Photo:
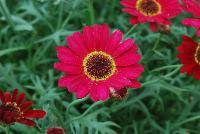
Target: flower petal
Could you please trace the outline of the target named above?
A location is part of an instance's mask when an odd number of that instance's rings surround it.
[[[43,118],[46,114],[46,112],[42,110],[31,110],[22,115],[25,117],[28,118]]]
[[[97,93],[98,99],[98,100],[105,101],[109,98],[109,87],[107,85],[101,84],[96,85],[96,89],[95,87]]]
[[[192,18],[187,18],[183,20],[182,23],[183,24],[187,26],[192,26],[196,28],[200,28],[200,19]]]
[[[133,54],[134,53],[138,51],[138,47],[134,44],[134,40],[132,39],[128,39],[126,40],[122,43],[120,45],[117,49],[113,52],[112,57],[115,58],[118,56],[119,56],[125,53],[129,50],[132,49]]]
[[[59,70],[68,74],[81,74],[83,71],[83,67],[79,66],[72,65],[61,62],[58,62],[54,64],[54,68],[57,70]]]
[[[17,99],[16,100],[17,105],[20,106],[21,104],[21,102],[22,104],[25,99],[26,95],[25,93],[21,93]]]
[[[106,46],[105,51],[109,53],[109,54],[113,54],[111,53],[114,52],[114,49],[115,51],[117,47],[118,48],[123,36],[123,33],[119,30],[117,30],[113,32],[108,42],[109,46],[108,44],[107,47]]]
[[[200,6],[197,4],[192,0],[182,0],[182,1],[185,5],[186,6],[182,6],[183,10],[184,10],[192,14],[197,17],[200,17],[200,9],[199,11]]]
[[[108,86],[112,87],[116,89],[120,89],[125,87],[131,84],[131,81],[124,76],[124,74],[119,73],[121,72],[117,72],[110,78],[109,78],[108,82],[110,85]]]
[[[9,92],[5,92],[4,95],[5,99],[5,103],[10,102],[11,102],[11,94]]]
[[[158,31],[157,26],[158,25],[154,22],[151,22],[150,25],[150,27],[153,32],[157,32]]]
[[[19,123],[29,126],[36,126],[36,123],[33,121],[28,119],[22,118],[15,120]]]
[[[57,56],[59,60],[65,63],[75,65],[79,65],[80,67],[81,63],[81,58],[73,53],[70,49],[63,46],[60,46],[56,47],[57,52]]]
[[[125,67],[127,66],[123,67],[118,67],[119,72],[120,72],[124,75],[126,75],[124,76],[130,79],[135,79],[139,77],[144,70],[144,67],[143,66],[139,64],[136,64],[131,66]]]
[[[87,49],[85,46],[81,35],[80,32],[74,32],[74,34],[70,36],[69,35],[66,39],[67,43],[68,44],[70,49],[75,53],[80,56],[83,57],[86,55],[87,55],[88,50]]]
[[[33,102],[31,101],[28,101],[24,102],[25,103],[21,106],[21,110],[25,112],[28,110],[29,110],[29,109],[33,104]]]
[[[141,87],[141,83],[136,80],[131,80],[132,84],[131,82],[131,85],[128,86],[131,88],[140,88]]]
[[[76,92],[76,97],[78,98],[82,98],[86,97],[89,93],[91,89],[92,85],[93,84],[89,81],[91,80],[86,79],[85,80],[84,79],[80,85],[79,83],[79,87],[77,91]]]
[[[18,93],[18,89],[15,89],[12,95],[12,101],[16,101],[16,98]]]
[[[195,80],[199,80],[200,78],[200,68],[196,68],[195,70],[194,68],[194,78]]]
[[[199,28],[196,32],[198,37],[200,37],[200,30]]]
[[[115,60],[117,66],[126,66],[136,64],[141,58],[140,54],[136,54],[132,53],[130,54],[124,54],[124,55],[117,58]]]

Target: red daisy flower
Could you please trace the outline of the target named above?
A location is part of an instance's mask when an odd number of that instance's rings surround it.
[[[64,131],[64,129],[59,127],[54,127],[56,128],[48,128],[46,132],[46,134],[66,134]]]
[[[186,36],[183,36],[183,38],[182,45],[177,48],[177,49],[179,52],[179,54],[177,56],[182,64],[185,64],[181,67],[180,71],[183,73],[188,73],[186,74],[190,75],[194,74],[194,78],[197,80],[200,79],[200,46],[190,38]]]
[[[171,23],[168,19],[176,16],[181,13],[180,6],[178,0],[121,0],[120,3],[125,7],[122,12],[126,12],[132,15],[133,16],[130,20],[130,23],[133,24],[141,23],[150,22],[150,27],[154,32],[157,31],[157,23],[167,25]]]
[[[187,18],[182,21],[182,25],[183,24],[187,26],[192,26],[196,28],[197,28],[197,32],[196,32],[198,37],[200,37],[200,9],[199,11],[200,7],[200,0],[199,1],[187,0],[182,0],[184,4],[184,6],[182,6],[183,10],[184,10],[190,13],[196,17],[197,18]]]
[[[82,98],[90,94],[91,98],[95,101],[103,100],[104,101],[109,98],[109,88],[112,87],[117,90],[128,86],[134,88],[139,88],[141,85],[136,79],[140,76],[143,71],[143,66],[138,63],[141,58],[140,54],[137,53],[138,49],[137,45],[135,45],[133,39],[128,39],[123,42],[121,42],[123,35],[121,31],[117,30],[110,35],[109,34],[109,29],[107,25],[103,24],[104,25],[85,26],[82,33],[76,32],[72,35],[67,38],[68,48],[61,46],[57,47],[57,55],[60,61],[55,63],[54,68],[63,72],[64,72],[64,76],[58,80],[58,85],[61,87],[67,87],[70,92],[76,92],[77,98]]]
[[[46,112],[42,110],[30,110],[31,105],[32,107],[33,102],[31,101],[25,101],[26,94],[25,93],[21,93],[18,97],[17,95],[18,93],[18,89],[15,89],[12,95],[10,92],[5,92],[4,94],[0,89],[0,99],[2,103],[0,106],[0,123],[2,123],[8,125],[12,124],[16,122],[24,124],[30,126],[34,126],[37,124],[33,121],[26,118],[42,118],[45,116]]]

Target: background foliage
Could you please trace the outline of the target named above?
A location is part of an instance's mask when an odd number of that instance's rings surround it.
[[[68,134],[200,134],[200,84],[191,77],[179,73],[180,65],[176,56],[177,52],[176,49],[181,43],[182,35],[188,35],[196,39],[194,28],[187,28],[179,23],[182,19],[190,15],[184,13],[173,20],[172,30],[170,34],[156,33],[152,33],[147,24],[134,26],[128,24],[129,15],[121,12],[122,7],[119,3],[119,0],[24,0],[0,0],[0,88],[6,91],[11,91],[17,87],[21,92],[25,92],[31,100],[35,103],[34,108],[41,108],[48,112],[46,118],[37,121],[39,127],[29,127],[18,124],[12,125],[11,130],[13,134],[44,134],[47,127],[62,126]],[[129,95],[125,100],[121,101],[110,100],[106,102],[100,102],[94,103],[88,99],[76,100],[74,94],[69,93],[64,90],[57,87],[57,81],[61,73],[53,69],[53,63],[57,62],[55,47],[59,45],[65,45],[65,37],[71,34],[75,31],[79,31],[86,25],[91,25],[95,23],[104,23],[108,23],[112,30],[119,29],[125,33],[125,37],[134,38],[140,49],[140,52],[143,56],[142,60],[145,70],[140,80],[142,83],[143,87],[137,90],[129,89]],[[5,133],[0,130],[0,133]]]

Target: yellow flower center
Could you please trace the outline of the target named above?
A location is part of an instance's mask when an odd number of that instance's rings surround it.
[[[95,51],[90,53],[84,58],[83,62],[84,72],[91,80],[98,81],[105,80],[110,77],[115,73],[116,69],[116,65],[114,59],[108,54],[104,52],[100,51]]]
[[[200,49],[199,45],[196,49],[196,51],[194,55],[195,61],[196,63],[200,65]]]
[[[161,7],[160,3],[159,3],[155,0],[137,0],[136,5],[136,9],[141,13],[146,16],[155,16],[161,13]]]

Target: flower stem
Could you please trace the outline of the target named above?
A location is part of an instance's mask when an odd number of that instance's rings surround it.
[[[90,24],[94,24],[94,13],[93,4],[93,0],[88,0],[88,8],[90,16]]]
[[[5,131],[5,134],[9,134],[9,126],[1,125],[0,124],[0,128],[4,131]]]
[[[8,125],[5,129],[6,134],[10,134],[9,127]]]
[[[152,51],[155,51],[160,42],[162,35],[163,34],[160,34],[153,47]]]
[[[71,107],[72,107],[87,100],[88,98],[89,97],[84,97],[86,98],[76,100],[69,104],[67,111],[69,113],[70,113]]]
[[[11,15],[6,5],[5,0],[0,0],[0,7],[2,10],[3,14],[12,28],[14,29],[15,26],[13,21],[11,17]]]
[[[84,113],[79,116],[73,118],[68,122],[67,123],[67,124],[76,120],[78,120],[82,118],[88,114],[93,108],[99,105],[103,104],[103,102],[101,101],[99,101],[95,103],[88,108]]]
[[[129,34],[131,34],[134,29],[136,28],[137,24],[136,24],[132,26],[124,36],[125,39]]]

